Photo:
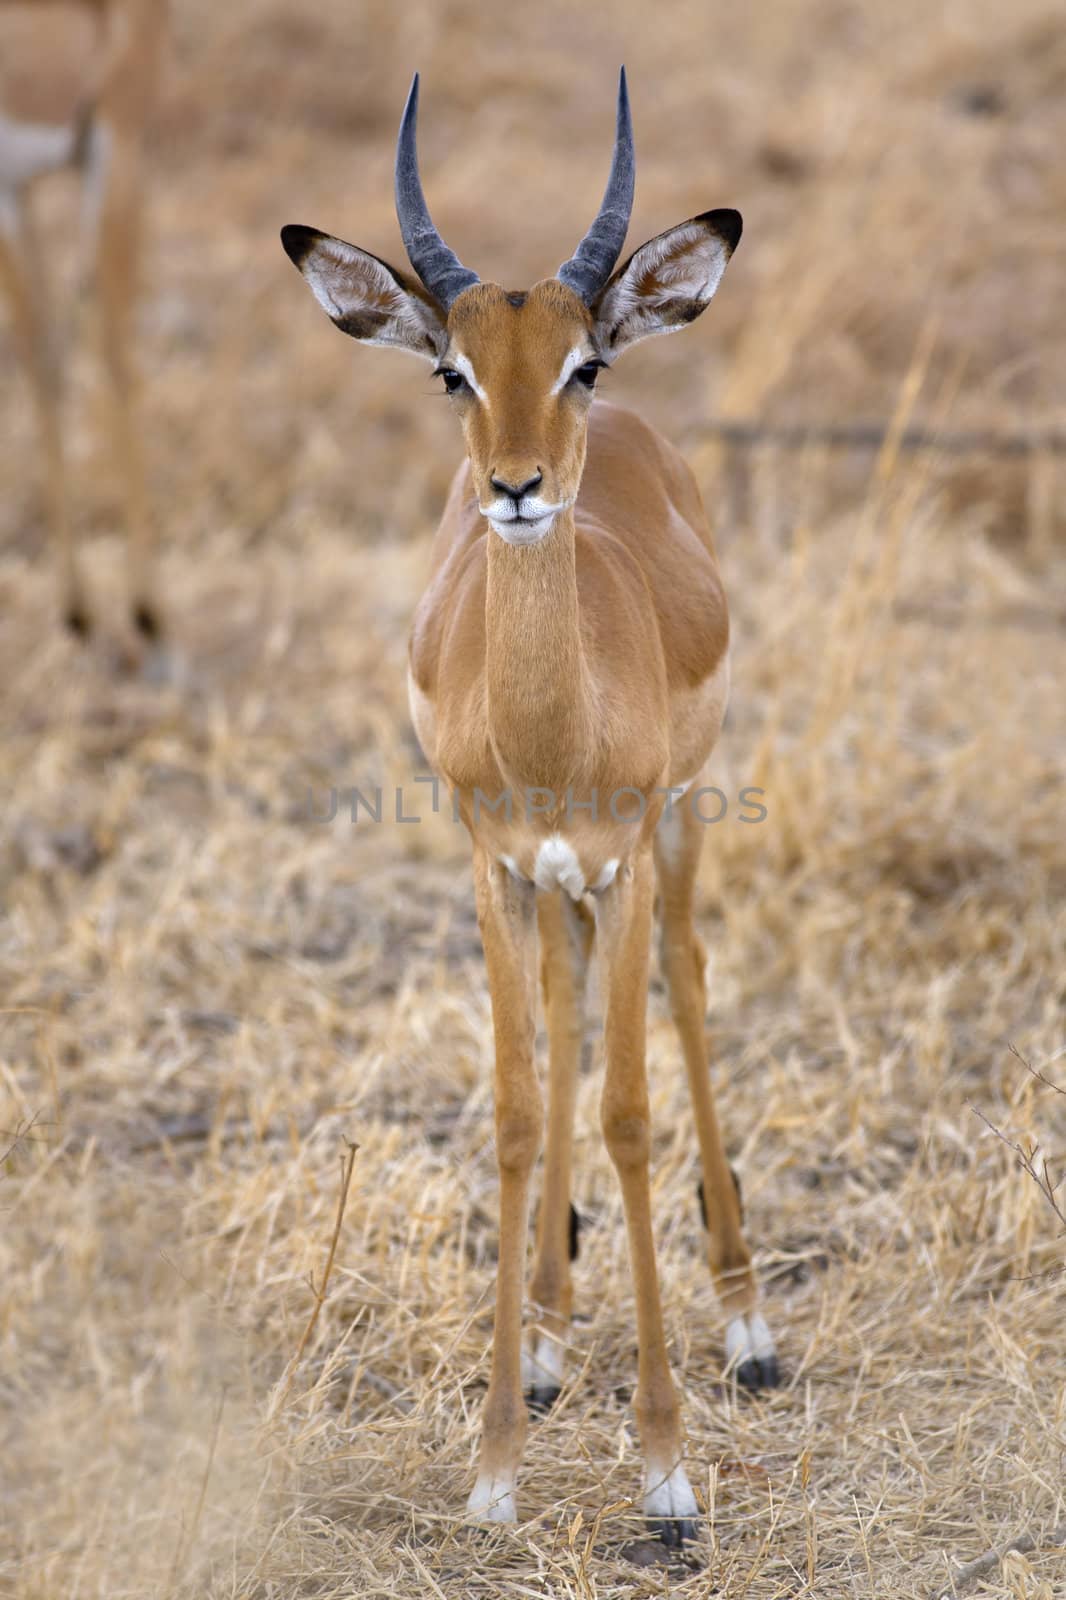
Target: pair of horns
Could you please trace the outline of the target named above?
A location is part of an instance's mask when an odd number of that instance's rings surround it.
[[[420,75],[414,74],[399,133],[395,179],[397,216],[408,257],[423,283],[447,310],[460,293],[479,281],[478,275],[464,266],[442,238],[431,220],[419,177],[416,134]],[[624,66],[619,79],[615,144],[610,174],[598,215],[572,257],[558,269],[557,277],[589,304],[605,284],[623,247],[633,204],[635,166],[632,127]]]

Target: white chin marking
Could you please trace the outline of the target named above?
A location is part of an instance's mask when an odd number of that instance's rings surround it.
[[[516,1523],[517,1515],[514,1494],[514,1475],[484,1473],[479,1475],[467,1502],[467,1514],[476,1520],[487,1523]]]
[[[493,530],[508,544],[519,547],[538,543],[548,534],[554,521],[554,513],[532,522],[498,521],[490,519]]]
[[[528,1389],[543,1387],[562,1387],[565,1363],[565,1346],[562,1340],[550,1336],[542,1332],[538,1332],[532,1349],[522,1348],[522,1376],[523,1388]]]
[[[732,1369],[753,1357],[761,1361],[773,1358],[776,1354],[774,1342],[764,1318],[759,1313],[737,1316],[729,1322],[726,1332],[726,1344],[727,1364]]]
[[[650,1463],[646,1466],[643,1504],[645,1516],[650,1519],[691,1519],[700,1517],[700,1511],[684,1467],[679,1462],[672,1467],[657,1467]]]
[[[539,848],[534,866],[533,877],[536,887],[547,892],[558,888],[563,889],[575,900],[581,898],[585,891],[584,875],[573,847],[560,834],[554,834],[544,841]]]

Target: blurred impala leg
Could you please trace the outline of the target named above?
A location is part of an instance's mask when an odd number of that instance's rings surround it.
[[[43,497],[47,522],[59,564],[63,617],[73,631],[84,634],[90,630],[90,615],[75,553],[67,490],[61,419],[63,388],[61,367],[50,323],[41,277],[40,253],[35,251],[29,209],[23,192],[13,187],[0,189],[0,283],[10,309],[16,346],[30,382],[42,449]]]
[[[108,378],[112,442],[121,478],[127,546],[127,581],[131,614],[136,627],[147,638],[157,637],[163,629],[154,571],[155,554],[141,440],[139,378],[133,347],[140,237],[141,186],[139,142],[131,135],[117,133],[103,121],[93,128],[88,191],[99,211],[95,221],[95,277],[100,319],[101,352]]]

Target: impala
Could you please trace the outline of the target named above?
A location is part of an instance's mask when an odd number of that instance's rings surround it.
[[[472,840],[475,894],[492,1002],[500,1221],[494,1340],[478,1471],[468,1510],[489,1522],[516,1519],[515,1482],[528,1421],[523,1390],[542,1408],[559,1393],[571,1308],[572,1136],[587,967],[596,938],[606,999],[602,1130],[621,1183],[636,1301],[639,1355],[635,1406],[644,1460],[644,1513],[668,1545],[692,1536],[698,1506],[682,1463],[682,1427],[665,1344],[650,1206],[645,1027],[655,872],[660,919],[660,950],[694,1103],[711,1271],[727,1316],[726,1354],[740,1381],[753,1388],[777,1382],[775,1347],[761,1314],[736,1188],[717,1123],[705,1048],[704,951],[694,926],[692,903],[703,825],[679,796],[699,777],[720,732],[728,693],[728,616],[713,542],[695,479],[677,452],[636,415],[595,399],[597,375],[640,339],[682,328],[706,309],[741,233],[734,210],[710,210],[654,237],[614,271],[628,227],[635,181],[632,130],[623,69],[612,170],[599,214],[571,260],[525,293],[482,282],[446,245],[432,223],[421,188],[416,154],[417,74],[402,119],[396,167],[396,210],[414,278],[361,249],[305,226],[284,228],[283,245],[338,328],[361,341],[407,349],[434,364],[463,428],[467,458],[454,479],[433,546],[431,581],[414,617],[408,682],[413,720],[427,760],[451,788]],[[522,1313],[531,1174],[544,1137],[545,1117],[534,1059],[536,935],[550,1054],[544,1193],[538,1217],[529,1345],[523,1352]],[[537,805],[501,803],[537,791]]]
[[[30,192],[40,177],[69,166],[83,178],[83,217],[99,315],[102,354],[111,388],[111,432],[123,483],[131,615],[138,630],[150,638],[160,630],[160,616],[152,579],[152,546],[137,416],[137,379],[131,351],[141,193],[141,157],[144,131],[154,103],[166,0],[75,0],[75,6],[55,7],[44,0],[0,0],[0,285],[9,303],[16,344],[31,382],[43,452],[45,515],[59,557],[63,615],[74,632],[89,633],[92,617],[75,552],[65,462],[60,339],[41,279],[41,259],[30,212]],[[88,40],[75,23],[87,24]]]

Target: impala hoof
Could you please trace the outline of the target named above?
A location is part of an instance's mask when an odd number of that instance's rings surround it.
[[[536,1384],[527,1392],[528,1408],[531,1415],[536,1416],[544,1416],[549,1412],[561,1393],[561,1386],[557,1384]]]
[[[734,1374],[739,1385],[752,1392],[777,1387],[781,1380],[780,1369],[773,1340],[765,1321],[760,1314],[734,1317],[727,1327],[726,1346],[728,1367]]]
[[[653,1537],[658,1538],[666,1549],[680,1551],[686,1543],[690,1543],[696,1539],[698,1532],[698,1524],[695,1519],[681,1518],[672,1518],[662,1519],[648,1518],[647,1523],[648,1531]]]
[[[532,1413],[542,1415],[550,1409],[561,1392],[565,1358],[565,1347],[562,1341],[542,1332],[538,1332],[532,1349],[524,1349],[522,1353],[522,1367],[523,1389],[527,1397],[529,1409]]]
[[[645,1471],[644,1512],[648,1528],[669,1550],[680,1550],[686,1541],[691,1541],[697,1536],[699,1509],[684,1467],[679,1463],[669,1470],[657,1470],[650,1467]]]
[[[779,1387],[781,1380],[779,1364],[775,1355],[767,1358],[746,1360],[738,1367],[736,1374],[738,1384],[752,1392]]]

